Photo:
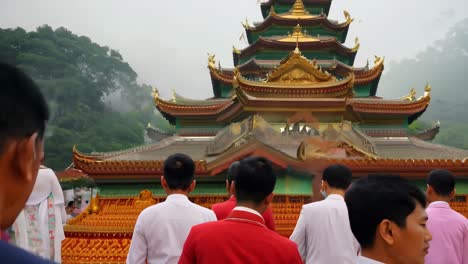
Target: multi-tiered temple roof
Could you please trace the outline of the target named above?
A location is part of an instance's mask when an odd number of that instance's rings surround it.
[[[468,193],[468,151],[430,143],[419,138],[432,139],[440,127],[415,135],[408,133],[408,126],[423,114],[431,100],[431,87],[427,84],[420,96],[414,88],[407,95],[392,100],[376,96],[380,77],[384,69],[384,58],[376,56],[371,66],[354,67],[354,61],[360,45],[357,38],[352,48],[344,45],[352,19],[346,11],[344,22],[336,22],[328,18],[331,0],[270,0],[261,4],[261,10],[265,20],[252,25],[247,21],[243,23],[248,41],[246,48],[233,48],[234,68],[223,68],[213,55],[208,56],[208,70],[212,81],[213,97],[205,100],[188,99],[174,92],[171,99],[163,99],[155,88],[152,95],[156,107],[169,122],[175,126],[176,134],[170,135],[149,126],[147,130],[160,142],[117,152],[84,154],[79,151],[79,146],[73,150],[73,172],[93,177],[100,186],[102,195],[122,195],[127,198],[101,199],[102,211],[84,215],[73,221],[66,229],[72,240],[66,241],[67,255],[72,260],[76,254],[67,249],[78,243],[85,250],[101,240],[107,245],[114,245],[120,257],[128,249],[129,233],[137,215],[136,211],[127,216],[136,201],[128,197],[137,195],[141,189],[150,189],[157,194],[162,194],[161,189],[155,187],[160,178],[164,161],[172,153],[186,153],[195,161],[198,180],[195,199],[206,206],[222,198],[226,171],[232,162],[250,156],[264,156],[272,161],[278,176],[275,193],[280,195],[275,204],[275,215],[281,235],[289,235],[293,228],[301,207],[312,190],[314,199],[320,199],[321,170],[329,164],[342,163],[351,168],[354,176],[358,177],[374,173],[387,173],[403,175],[423,188],[425,184],[422,180],[432,169],[445,168],[453,171],[458,180],[458,193]],[[118,242],[112,242],[105,232],[99,232],[104,220],[115,227],[118,215],[115,210],[125,215],[122,229],[112,231]],[[461,212],[468,211],[465,202],[456,205]],[[89,240],[80,240],[83,234],[88,234]]]

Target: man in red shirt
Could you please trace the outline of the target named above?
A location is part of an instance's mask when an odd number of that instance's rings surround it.
[[[232,163],[228,170],[228,173],[226,181],[226,189],[230,197],[227,201],[220,203],[212,205],[212,209],[216,215],[217,219],[221,220],[226,218],[236,206],[236,198],[234,193],[235,183],[235,178],[238,171],[239,162],[237,161]],[[269,229],[275,231],[275,227],[273,215],[272,210],[270,205],[266,210],[266,211],[262,213],[262,217],[264,218],[265,224]]]
[[[240,162],[236,176],[235,191],[238,204],[224,220],[206,223],[192,227],[183,249],[179,264],[198,263],[266,263],[291,264],[302,263],[296,244],[288,239],[267,228],[261,215],[269,206],[273,198],[273,190],[276,182],[271,163],[263,157],[249,157]]]

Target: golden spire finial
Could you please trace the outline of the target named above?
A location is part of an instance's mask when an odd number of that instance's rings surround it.
[[[355,45],[352,49],[353,52],[356,52],[359,48],[360,46],[359,39],[357,36],[355,39]]]
[[[291,15],[296,16],[301,16],[308,15],[309,13],[305,8],[305,7],[302,0],[296,0],[289,12],[290,12]]]
[[[159,92],[157,88],[155,86],[152,90],[152,94],[151,92],[153,99],[155,99],[159,98]]]

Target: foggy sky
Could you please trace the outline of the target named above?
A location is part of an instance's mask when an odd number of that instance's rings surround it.
[[[263,20],[257,0],[142,0],[137,1],[123,0],[0,0],[0,28],[22,27],[28,30],[33,30],[40,25],[47,24],[55,28],[62,26],[76,34],[90,37],[93,42],[118,50],[137,73],[139,82],[157,86],[163,97],[169,97],[173,88],[181,95],[191,98],[206,98],[212,96],[211,83],[207,67],[207,52],[214,53],[223,67],[232,67],[232,46],[239,48],[245,47],[246,43],[238,40],[244,30],[240,23],[247,17],[250,23]],[[344,22],[343,10],[348,10],[355,21],[351,24],[346,45],[350,47],[354,46],[354,38],[359,37],[361,45],[355,63],[356,67],[364,66],[367,59],[373,63],[373,55],[385,56],[387,62],[414,56],[436,40],[443,38],[445,33],[458,21],[468,16],[467,0],[333,0],[329,18]]]

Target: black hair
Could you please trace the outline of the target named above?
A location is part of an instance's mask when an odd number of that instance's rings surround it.
[[[75,201],[69,201],[68,203],[68,207],[70,207],[75,204]]]
[[[238,172],[240,162],[238,161],[236,161],[232,163],[228,169],[227,176],[227,180],[229,185],[234,181],[235,181],[236,176]]]
[[[427,184],[431,186],[435,191],[438,194],[442,196],[450,196],[455,187],[455,178],[453,174],[449,171],[444,169],[437,169],[439,170],[434,170],[430,172],[427,178]]]
[[[347,167],[343,165],[339,164],[335,164],[337,165],[332,165],[327,167],[323,172],[323,176],[322,179],[327,182],[329,186],[335,188],[344,190],[348,188],[351,182],[352,178],[352,174],[351,170]]]
[[[170,156],[165,160],[164,165],[164,177],[167,183],[169,188],[173,190],[187,190],[193,181],[194,177],[195,167],[194,161],[188,156],[181,153],[177,153]]]
[[[45,100],[39,88],[24,72],[13,66],[0,62],[0,154],[3,153],[7,141],[11,139],[19,139],[24,137],[28,137],[37,132],[38,134],[38,139],[42,139],[45,131],[46,122],[49,118],[49,111]]]
[[[258,204],[273,192],[276,182],[276,178],[270,161],[262,157],[249,157],[240,161],[235,179],[235,183],[236,197],[238,201],[250,201]]]
[[[424,195],[418,188],[411,184],[406,180],[398,176],[388,175],[374,175],[361,178],[352,184],[345,195],[345,199],[348,209],[349,218],[352,231],[362,248],[369,248],[374,244],[377,227],[385,218],[395,223],[402,228],[406,228],[406,219],[415,209],[418,202],[424,208],[426,203],[426,199]]]

